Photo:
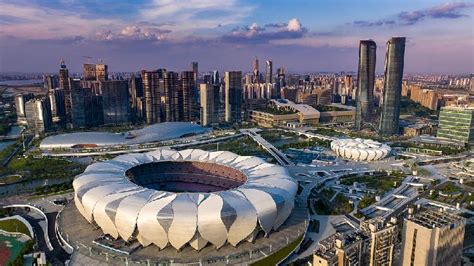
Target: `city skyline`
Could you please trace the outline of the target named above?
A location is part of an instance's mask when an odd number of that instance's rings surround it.
[[[257,2],[230,0],[217,3],[212,1],[136,1],[132,3],[107,1],[99,3],[84,1],[40,1],[1,1],[0,6],[0,72],[55,72],[59,61],[63,57],[72,72],[79,72],[83,62],[87,63],[87,57],[92,57],[92,64],[101,59],[111,67],[110,72],[152,70],[161,67],[174,70],[188,69],[190,61],[198,61],[202,72],[215,69],[251,71],[253,58],[258,57],[261,61],[272,60],[275,68],[284,67],[288,72],[357,71],[359,39],[371,39],[378,43],[376,73],[383,72],[385,41],[392,36],[407,36],[405,73],[474,73],[474,52],[472,48],[474,33],[472,28],[474,3],[470,1],[458,2],[426,1],[422,2],[394,1],[377,2],[368,0],[356,3],[320,1],[307,2]]]

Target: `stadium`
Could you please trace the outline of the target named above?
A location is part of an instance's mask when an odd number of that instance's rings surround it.
[[[354,139],[341,139],[335,140],[331,142],[331,148],[337,156],[352,160],[359,161],[369,161],[380,160],[384,158],[390,154],[391,150],[390,146],[383,144],[379,142],[368,139],[363,139],[358,138]]]
[[[146,250],[151,248],[165,257],[173,255],[171,260],[188,263],[194,259],[218,256],[220,251],[231,255],[240,252],[238,248],[245,248],[245,254],[252,254],[252,249],[259,250],[270,247],[270,252],[274,252],[292,241],[299,239],[305,231],[307,214],[297,214],[301,217],[295,217],[294,203],[298,185],[290,176],[286,168],[268,163],[260,158],[252,156],[241,156],[225,151],[210,152],[196,149],[177,151],[166,149],[160,149],[148,153],[122,155],[110,160],[93,164],[87,167],[83,174],[76,177],[73,183],[75,210],[67,210],[63,216],[76,211],[94,228],[100,228],[102,236],[89,232],[96,237],[101,238],[105,236],[128,243],[139,242],[139,258],[157,258]],[[63,234],[74,235],[79,238],[88,232],[78,233],[64,224],[71,223],[78,223],[77,217],[64,217],[62,221]],[[255,260],[262,255],[251,256],[243,261]],[[189,250],[195,250],[196,254]]]

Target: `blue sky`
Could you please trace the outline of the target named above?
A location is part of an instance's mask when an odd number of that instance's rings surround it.
[[[273,59],[275,67],[284,66],[288,71],[301,72],[326,71],[355,71],[357,64],[359,39],[372,39],[377,42],[378,54],[377,69],[382,72],[386,39],[392,36],[406,36],[408,41],[406,51],[406,72],[441,73],[474,73],[474,1],[457,2],[406,0],[344,0],[311,1],[295,0],[291,1],[203,0],[139,0],[135,1],[49,0],[0,0],[0,71],[57,71],[60,59],[64,58],[72,71],[79,71],[85,56],[91,56],[94,61],[101,59],[108,64],[111,71],[137,71],[141,69],[154,69],[163,67],[177,71],[187,69],[191,61],[199,61],[201,71],[216,69],[250,71],[252,59],[256,56],[262,60]]]

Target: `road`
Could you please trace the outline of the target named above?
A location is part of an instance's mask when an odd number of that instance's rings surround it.
[[[249,136],[268,152],[282,165],[285,166],[290,166],[294,165],[294,163],[288,159],[284,153],[280,151],[270,143],[267,141],[257,133],[259,129],[254,128],[252,129],[241,129],[240,132]]]

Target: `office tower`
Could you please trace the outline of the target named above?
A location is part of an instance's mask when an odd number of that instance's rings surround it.
[[[356,116],[355,125],[357,130],[361,130],[363,122],[371,122],[374,110],[374,102],[373,95],[375,80],[376,54],[376,43],[371,40],[361,40],[359,47],[359,55],[358,78],[358,83],[356,101]]]
[[[266,84],[270,84],[273,83],[273,65],[271,60],[267,60],[266,62],[265,77],[265,82]]]
[[[313,255],[313,266],[328,266],[365,265],[364,261],[367,252],[365,243],[367,240],[365,235],[352,231],[344,233],[336,233],[320,241],[319,242]]]
[[[74,128],[84,128],[96,126],[103,124],[103,117],[102,96],[98,95],[94,93],[93,89],[89,88],[83,88],[80,84],[80,80],[72,80],[71,92],[72,110],[71,117],[72,123]]]
[[[467,144],[474,144],[474,107],[464,107],[450,106],[448,107],[442,107],[439,116],[439,122],[438,126],[437,137],[442,138],[446,138],[452,140],[461,142]]]
[[[211,74],[204,74],[203,76],[202,83],[208,84],[212,84],[212,78]]]
[[[200,104],[201,108],[200,117],[201,125],[204,126],[211,125],[219,122],[218,119],[218,109],[219,99],[219,92],[218,88],[214,85],[210,84],[200,84]]]
[[[129,99],[128,82],[124,80],[108,80],[106,81],[101,81],[100,83],[102,95],[102,101],[104,120],[104,124],[119,124],[130,123],[130,106]]]
[[[199,119],[199,106],[198,104],[196,82],[194,78],[195,76],[192,71],[183,71],[181,73],[179,91],[180,89],[179,98],[179,103],[178,107],[179,113],[178,121],[184,121],[188,122],[191,121],[195,121]]]
[[[277,98],[281,98],[281,93],[282,91],[286,86],[285,72],[283,67],[277,69],[277,78],[278,76],[277,85]]]
[[[40,99],[32,99],[25,103],[25,113],[28,129],[36,135],[40,134],[51,129],[52,127],[51,107],[49,105],[49,100],[46,98],[42,98]]]
[[[108,66],[104,64],[83,64],[83,80],[88,81],[101,81],[108,80]]]
[[[133,73],[130,78],[129,91],[130,100],[131,118],[132,122],[137,122],[141,120],[142,120],[143,116],[142,109],[138,108],[141,107],[141,103],[138,102],[142,101],[143,94],[143,88],[142,79],[140,76],[136,77]]]
[[[402,235],[402,251],[401,255],[402,261],[401,265],[431,266],[456,265],[461,265],[461,260],[465,229],[466,219],[447,211],[430,209],[423,210],[405,220]]]
[[[405,37],[392,37],[387,43],[387,47],[385,61],[384,88],[383,95],[383,104],[382,106],[379,133],[383,135],[391,135],[398,134],[399,128],[399,122],[401,90],[403,74],[405,45]]]
[[[26,125],[27,123],[25,112],[25,103],[34,98],[34,94],[33,93],[30,93],[26,94],[17,94],[15,97],[15,102],[17,118],[17,123],[22,125]]]
[[[230,123],[241,122],[242,100],[242,71],[231,71],[229,72],[225,72],[225,121]],[[257,65],[258,67],[258,60]]]
[[[191,65],[191,69],[194,74],[194,80],[196,80],[197,81],[199,77],[198,66],[198,62],[192,62]]]
[[[363,221],[360,226],[365,235],[369,237],[369,248],[368,265],[373,266],[389,266],[393,265],[393,259],[395,246],[397,239],[398,232],[395,218],[393,218],[392,222],[385,222],[384,218],[379,217],[364,221]]]
[[[60,63],[59,78],[59,88],[64,90],[64,104],[65,108],[66,116],[70,116],[71,112],[71,94],[69,80],[69,75],[68,70],[63,59]]]
[[[56,88],[53,93],[54,97],[54,103],[55,107],[53,108],[54,107],[50,108],[53,110],[54,108],[55,112],[54,114],[52,113],[54,122],[60,122],[58,121],[64,122],[66,117],[65,104],[65,99],[64,101],[65,95],[64,90],[59,88]],[[50,98],[50,101],[52,105],[53,103],[52,98]]]
[[[252,83],[259,83],[259,62],[257,57],[255,57],[255,59],[253,63],[253,76]]]

